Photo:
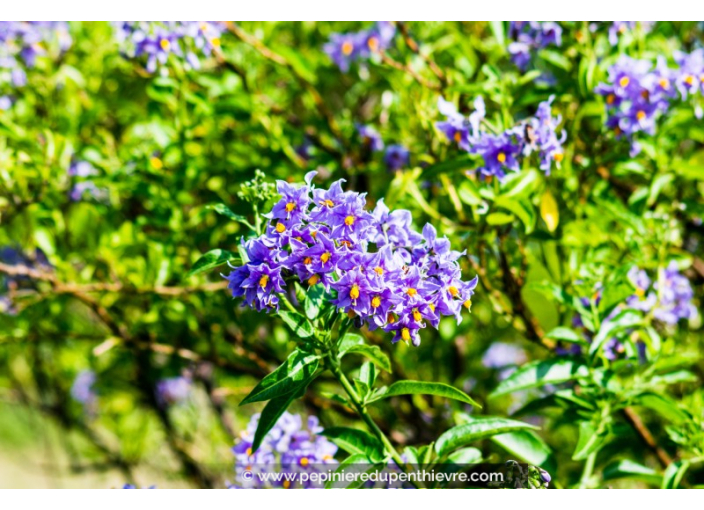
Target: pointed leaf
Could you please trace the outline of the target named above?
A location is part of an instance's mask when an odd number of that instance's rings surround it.
[[[378,462],[384,459],[384,447],[380,440],[369,433],[362,430],[343,427],[331,427],[325,429],[321,434],[329,439],[339,447],[350,454],[363,454],[374,462]]]
[[[381,390],[375,394],[373,398],[368,401],[370,403],[394,396],[418,394],[433,395],[444,397],[460,401],[481,408],[481,406],[464,392],[449,385],[441,383],[407,380],[403,380],[394,383],[390,386]]]
[[[588,375],[588,368],[583,364],[579,362],[566,359],[557,358],[549,360],[533,362],[520,368],[499,384],[494,392],[490,394],[489,399],[517,391],[531,388],[543,386],[547,384],[557,384]]]
[[[306,353],[298,350],[295,350],[284,363],[262,380],[239,405],[244,405],[254,402],[265,401],[295,392],[303,385],[307,386],[314,376],[319,364],[319,355]]]
[[[219,249],[215,249],[208,252],[202,256],[196,261],[187,275],[189,277],[214,268],[224,264],[230,261],[239,261],[239,256],[236,254],[226,250]]]
[[[289,311],[281,310],[277,313],[282,319],[291,329],[297,337],[303,339],[312,337],[314,333],[313,327],[311,325],[302,315]]]
[[[304,385],[295,392],[290,394],[275,398],[269,401],[261,413],[253,441],[252,447],[252,451],[256,452],[269,431],[273,428],[281,416],[294,400],[303,396],[307,385]]]
[[[353,345],[345,350],[345,354],[355,353],[360,354],[366,357],[380,368],[390,373],[392,372],[391,364],[387,355],[381,351],[381,349],[377,346],[372,346],[364,344],[362,345]]]
[[[500,418],[480,418],[468,423],[456,426],[442,434],[438,439],[435,445],[435,449],[438,456],[443,457],[453,451],[477,441],[488,437],[524,429],[537,429],[537,427],[521,422],[513,420]]]

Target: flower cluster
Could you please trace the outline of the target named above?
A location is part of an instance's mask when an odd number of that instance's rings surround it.
[[[69,34],[68,23],[64,21],[0,21],[0,85],[8,84],[14,87],[23,87],[27,82],[26,69],[34,67],[38,57],[47,55],[49,49],[55,48],[59,51],[65,51],[71,46],[72,40]],[[7,110],[12,104],[12,98],[8,96],[0,96],[0,110]]]
[[[601,328],[605,326],[624,310],[629,309],[637,310],[644,313],[650,313],[654,319],[668,325],[674,326],[682,319],[689,319],[695,317],[698,310],[692,302],[694,294],[688,279],[680,273],[674,260],[664,270],[660,271],[657,281],[653,283],[645,270],[635,267],[629,272],[628,277],[636,290],[634,294],[628,297],[623,304],[615,307],[601,322]],[[619,339],[614,337],[607,340],[604,346],[604,354],[607,359],[613,360],[622,356],[626,349]],[[569,348],[559,347],[557,351],[559,355],[572,354],[580,354],[581,348],[576,344],[572,344]],[[645,344],[639,340],[636,345],[638,356],[643,363],[646,359]],[[573,319],[573,327],[580,328],[585,326],[580,315],[576,315]],[[598,287],[593,298],[597,307],[601,299],[602,288]],[[591,306],[590,299],[582,298],[581,303],[587,309]],[[586,340],[591,342],[591,334],[585,330]]]
[[[694,294],[689,280],[679,272],[677,264],[673,261],[663,270],[659,274],[656,282],[652,282],[645,271],[634,268],[628,276],[636,288],[636,294],[628,298],[627,305],[632,308],[648,313],[652,313],[654,318],[666,324],[675,325],[682,319],[688,319],[694,317],[697,309],[692,302]]]
[[[117,38],[121,46],[121,50],[128,58],[146,59],[146,70],[151,73],[155,72],[161,66],[162,72],[171,55],[181,61],[186,68],[193,69],[200,68],[200,56],[208,57],[220,47],[221,37],[224,27],[221,22],[209,21],[121,21],[115,23]]]
[[[256,452],[252,451],[254,436],[259,420],[259,415],[254,415],[233,448],[235,459],[236,484],[230,488],[269,488],[268,484],[275,483],[284,488],[294,488],[293,484],[301,484],[299,480],[294,481],[283,479],[277,482],[260,480],[258,476],[243,476],[246,471],[253,474],[265,473],[274,469],[281,473],[302,473],[320,469],[325,466],[338,463],[333,459],[338,447],[319,434],[323,430],[315,416],[308,416],[307,427],[303,428],[302,417],[285,412],[267,435]],[[301,488],[312,488],[311,483],[301,486]]]
[[[552,45],[557,47],[561,46],[562,29],[557,23],[553,22],[519,21],[510,21],[509,35],[513,41],[509,45],[508,49],[512,60],[517,67],[524,71],[528,68],[534,52]]]
[[[321,285],[330,293],[331,301],[339,310],[354,318],[358,328],[366,323],[372,329],[380,328],[394,333],[393,342],[400,340],[420,345],[419,330],[429,324],[437,328],[441,315],[454,316],[460,323],[463,308],[469,309],[477,280],[462,281],[458,259],[465,253],[452,250],[448,239],[438,237],[434,226],[426,224],[421,234],[413,230],[411,213],[405,209],[392,211],[380,200],[373,211],[366,211],[366,195],[342,190],[343,179],[333,183],[329,189],[317,189],[311,184],[316,172],[308,172],[303,186],[294,186],[278,180],[278,191],[282,196],[266,217],[271,220],[264,235],[243,243],[249,262],[228,274],[229,287],[234,297],[244,297],[247,305],[261,311],[277,310],[287,280],[297,279],[307,287]]]
[[[164,407],[175,404],[181,403],[187,401],[191,394],[192,386],[192,381],[190,377],[184,376],[163,379],[158,382],[156,388],[156,398],[160,406]]]
[[[655,125],[657,118],[668,110],[672,101],[678,99],[684,100],[702,92],[704,80],[704,49],[699,49],[690,53],[676,52],[674,56],[678,67],[674,69],[669,67],[664,57],[660,57],[655,66],[649,60],[638,60],[623,55],[608,71],[608,82],[599,84],[595,90],[597,94],[602,95],[606,100],[608,117],[606,125],[619,138],[625,136],[632,144],[631,156],[635,156],[640,150],[633,137],[636,133],[643,132],[650,135],[655,134]]]
[[[553,117],[551,106],[553,97],[539,104],[536,115],[499,134],[489,133],[482,129],[482,122],[486,114],[484,99],[480,96],[474,100],[474,111],[467,117],[459,113],[455,106],[441,97],[438,101],[438,111],[446,117],[445,121],[436,123],[436,127],[451,141],[456,142],[460,148],[482,157],[485,164],[477,170],[483,178],[495,177],[502,181],[508,171],[519,172],[521,158],[537,152],[540,162],[540,167],[548,176],[552,168],[553,162],[559,164],[564,156],[562,146],[566,137],[564,131],[558,134],[557,128],[561,120],[561,116]]]
[[[386,21],[379,21],[369,29],[358,32],[332,34],[329,41],[325,44],[323,50],[339,68],[342,72],[347,72],[353,62],[368,59],[374,54],[386,50],[391,45],[397,29],[393,23]]]
[[[639,23],[641,28],[645,33],[651,30],[655,22],[651,21],[613,21],[609,27],[608,36],[609,43],[614,46],[618,44],[620,36],[621,36],[627,33],[635,31]]]

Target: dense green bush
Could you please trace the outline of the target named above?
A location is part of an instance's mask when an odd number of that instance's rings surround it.
[[[0,27],[0,473],[16,465],[47,467],[46,480],[4,478],[4,485],[53,484],[52,477],[69,477],[66,484],[222,487],[237,479],[232,467],[290,405],[292,415],[317,416],[325,431],[310,423],[308,430],[326,452],[326,460],[398,464],[399,470],[451,460],[459,463],[520,461],[549,471],[551,487],[692,487],[702,483],[704,396],[700,391],[704,130],[700,121],[704,87],[702,25],[693,22],[193,23],[186,33],[162,25],[147,48],[133,26],[95,22]],[[345,178],[344,186],[373,212],[381,200],[392,210],[410,210],[415,232],[430,224],[464,255],[456,262],[464,282],[479,278],[470,303],[461,308],[456,287],[447,300],[464,311],[420,330],[415,342],[399,328],[360,326],[361,313],[334,303],[337,288],[287,274],[279,309],[270,314],[241,307],[223,276],[252,260],[243,243],[267,233],[291,211],[279,200],[275,180],[299,186],[316,170],[311,186],[322,190]],[[271,221],[263,215],[279,203],[287,212]],[[264,410],[257,440],[249,418]],[[343,257],[349,257],[340,235],[332,240]],[[414,321],[408,309],[393,319]],[[429,248],[418,239],[403,246]]]

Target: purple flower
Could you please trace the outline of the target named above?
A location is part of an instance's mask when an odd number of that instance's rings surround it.
[[[278,190],[283,196],[266,216],[270,221],[263,235],[243,243],[247,261],[243,266],[235,268],[226,278],[233,297],[244,297],[244,303],[258,310],[270,311],[278,308],[281,299],[287,299],[286,281],[295,277],[307,288],[321,284],[327,294],[327,300],[339,310],[354,316],[357,327],[368,324],[371,329],[382,328],[395,333],[395,340],[406,340],[416,345],[421,341],[417,331],[429,324],[437,328],[440,315],[452,315],[460,322],[463,309],[469,310],[478,279],[463,282],[458,261],[465,253],[452,250],[448,238],[440,237],[432,226],[426,224],[422,236],[412,228],[411,212],[404,210],[391,211],[381,199],[372,213],[366,211],[366,195],[342,190],[342,181],[335,182],[327,189],[316,189],[312,184],[313,174],[307,174],[305,186],[298,187],[279,182]],[[409,329],[404,331],[399,322]]]
[[[535,151],[539,153],[540,163],[540,167],[548,176],[551,170],[553,161],[558,164],[563,160],[564,156],[562,145],[567,137],[564,131],[558,136],[557,127],[561,121],[561,117],[552,117],[551,105],[555,96],[551,96],[548,100],[540,103],[535,117],[528,120],[525,125],[524,132],[525,147],[523,152],[527,155]]]
[[[87,194],[99,202],[104,202],[108,200],[109,194],[108,190],[104,188],[99,188],[93,181],[83,181],[75,184],[68,195],[72,201],[80,201],[84,199]]]
[[[274,482],[259,477],[258,474],[279,472],[290,473],[294,472],[301,473],[325,469],[338,463],[334,459],[338,447],[320,434],[322,430],[315,416],[309,416],[305,428],[301,416],[284,412],[274,427],[269,431],[256,452],[252,451],[253,442],[260,415],[254,415],[232,449],[235,456],[236,488],[270,488]],[[277,486],[293,489],[300,480],[295,481],[287,480],[276,482]],[[309,482],[300,488],[316,488]],[[245,472],[250,472],[254,476],[244,476]]]
[[[518,172],[520,168],[519,163],[517,159],[522,152],[522,134],[517,130],[510,130],[498,135],[484,134],[478,139],[473,144],[470,148],[470,153],[479,155],[483,158],[484,164],[478,171],[483,178],[495,177],[503,181],[507,171]]]
[[[655,22],[653,21],[613,21],[609,27],[608,34],[609,43],[614,46],[618,45],[619,37],[629,32],[634,31],[639,23],[644,32],[650,31]]]
[[[524,71],[528,68],[534,52],[552,45],[552,46],[561,47],[561,41],[562,29],[557,23],[553,22],[519,21],[510,21],[509,35],[513,41],[508,48],[512,60],[517,67]]]
[[[437,122],[436,126],[449,140],[457,143],[459,147],[465,150],[469,150],[470,144],[470,140],[474,140],[479,136],[480,124],[486,114],[484,102],[482,97],[478,96],[474,102],[474,110],[468,118],[460,114],[455,106],[441,97],[438,100],[438,111],[447,118],[445,121]]]
[[[68,176],[85,177],[92,176],[98,173],[96,169],[89,162],[85,161],[74,161],[70,166],[68,170]]]
[[[181,376],[163,379],[157,383],[156,390],[156,398],[160,405],[164,407],[185,402],[190,397],[192,388],[192,382],[189,377]]]
[[[70,392],[73,399],[82,404],[87,411],[94,412],[97,401],[97,395],[94,389],[94,386],[98,376],[91,370],[84,370],[79,373],[74,380]]]
[[[333,33],[328,42],[324,45],[323,50],[338,67],[342,72],[347,72],[354,61],[368,60],[371,56],[389,48],[394,38],[396,29],[393,23],[386,21],[379,21],[370,29],[352,33]]]
[[[219,49],[221,35],[224,30],[223,22],[209,21],[119,21],[114,23],[117,39],[120,44],[122,53],[128,58],[146,61],[145,67],[148,72],[153,73],[160,69],[166,73],[165,66],[172,56],[183,64],[188,69],[196,69],[200,68],[199,56],[210,56],[213,51]]]
[[[389,171],[396,171],[408,165],[410,158],[410,153],[408,149],[402,145],[396,144],[394,145],[390,145],[386,150],[384,157],[384,161]]]
[[[384,149],[384,142],[376,129],[368,125],[357,124],[356,128],[363,145],[373,152],[377,152]]]
[[[482,358],[483,365],[489,368],[500,369],[523,364],[528,360],[524,350],[514,345],[498,342],[494,342],[485,352]]]

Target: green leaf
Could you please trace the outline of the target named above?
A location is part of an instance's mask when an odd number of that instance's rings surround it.
[[[322,284],[317,284],[308,289],[304,303],[304,308],[306,316],[311,320],[313,320],[317,318],[324,303],[326,293]]]
[[[289,311],[281,310],[277,313],[281,318],[291,329],[297,337],[303,339],[312,337],[314,333],[313,327],[311,325],[302,315]]]
[[[403,395],[422,394],[439,396],[456,400],[481,408],[481,406],[464,392],[449,385],[442,383],[428,382],[408,380],[403,380],[394,383],[390,386],[379,390],[367,403],[371,403],[394,396]]]
[[[362,430],[343,427],[331,427],[324,430],[321,434],[329,439],[343,450],[351,454],[363,454],[374,462],[380,462],[385,458],[384,447],[380,440],[369,433]]]
[[[606,341],[611,338],[642,323],[643,319],[642,315],[637,311],[630,309],[626,309],[618,314],[612,319],[606,323],[602,323],[598,333],[594,338],[590,346],[589,355],[594,356]]]
[[[502,225],[510,223],[514,221],[514,215],[498,212],[494,212],[487,215],[486,220],[488,224],[493,226]]]
[[[686,421],[689,417],[687,413],[679,407],[675,401],[664,395],[649,392],[639,395],[634,401],[634,405],[648,408],[656,412],[668,420],[676,424]]]
[[[244,216],[236,214],[224,204],[220,203],[216,204],[212,204],[206,205],[206,209],[210,209],[213,210],[219,214],[244,224],[249,227],[253,229],[253,227],[249,224],[248,220]]]
[[[492,441],[513,455],[530,464],[541,467],[549,471],[554,468],[554,460],[552,457],[552,450],[538,435],[531,431],[521,430],[495,436],[491,438]]]
[[[478,440],[509,432],[526,429],[537,429],[537,427],[528,424],[513,420],[500,418],[480,418],[468,423],[456,426],[442,434],[438,439],[435,445],[435,449],[438,456],[442,457],[460,448],[468,445]]]
[[[498,45],[502,47],[505,46],[505,40],[504,21],[489,21],[491,30],[496,40]]]
[[[531,233],[534,230],[537,218],[535,209],[531,203],[526,199],[518,199],[501,195],[494,203],[495,207],[500,207],[508,210],[521,220],[524,225],[527,234]]]
[[[592,423],[588,421],[584,421],[579,423],[579,435],[578,442],[572,457],[573,460],[585,460],[591,453],[600,449],[604,442],[604,437],[596,434],[596,431]]]
[[[660,486],[664,478],[654,470],[630,460],[626,459],[616,461],[608,465],[603,470],[602,475],[603,481],[608,481],[622,478],[626,478],[640,480],[651,484]]]
[[[586,344],[587,343],[585,339],[581,337],[575,332],[571,329],[566,327],[557,327],[548,332],[545,336],[548,338],[565,342],[572,343]]]
[[[538,54],[540,58],[565,71],[570,71],[572,65],[570,61],[566,56],[559,52],[547,49],[542,49]]]
[[[436,177],[441,174],[456,172],[467,170],[471,170],[476,167],[478,160],[477,156],[469,155],[466,155],[450,160],[431,165],[425,168],[422,173],[421,180],[424,180]]]
[[[476,448],[472,447],[466,447],[458,450],[449,455],[447,459],[448,463],[454,463],[459,465],[472,464],[476,463],[481,462],[482,458],[482,454],[480,450]]]
[[[265,401],[295,392],[303,386],[307,386],[313,379],[319,365],[319,355],[306,353],[299,350],[294,350],[286,361],[261,381],[239,405],[244,405],[254,402]]]
[[[214,249],[201,256],[195,263],[187,275],[189,277],[217,267],[231,261],[239,260],[238,255],[226,250],[218,249]]]
[[[295,399],[302,397],[304,395],[307,384],[302,386],[295,392],[275,398],[269,401],[261,413],[253,441],[252,448],[252,452],[256,452],[269,431],[273,428],[281,416]]]
[[[373,388],[377,376],[376,367],[373,363],[368,361],[363,363],[360,369],[360,380],[364,382],[369,388]]]
[[[663,489],[677,489],[690,465],[689,461],[685,460],[679,460],[681,461],[672,462],[665,471],[661,487]]]
[[[633,266],[629,264],[620,268],[614,272],[612,276],[606,283],[604,287],[598,307],[598,309],[603,317],[607,316],[614,307],[624,302],[629,296],[633,295],[636,290],[635,286],[627,276]]]
[[[339,463],[338,467],[335,471],[335,473],[346,473],[350,472],[350,467],[356,467],[362,464],[370,464],[369,470],[374,469],[375,467],[367,456],[363,454],[354,454],[349,456]],[[343,476],[339,478],[343,481],[338,481],[332,476],[325,484],[325,489],[338,488],[355,488],[363,483],[364,483],[359,477],[348,484]]]
[[[517,391],[537,387],[543,386],[547,384],[557,384],[588,375],[588,370],[586,366],[579,362],[571,360],[559,358],[549,360],[532,362],[520,368],[500,383],[494,391],[489,396],[490,399]]]
[[[361,335],[354,333],[346,333],[343,338],[339,341],[338,348],[340,359],[351,347],[359,345],[365,345],[364,339]]]
[[[353,353],[360,354],[366,357],[380,368],[390,373],[392,372],[391,364],[387,355],[381,351],[381,349],[377,346],[371,346],[364,344],[359,344],[355,345],[352,345],[343,352],[340,352],[340,358],[345,354],[349,354]]]

